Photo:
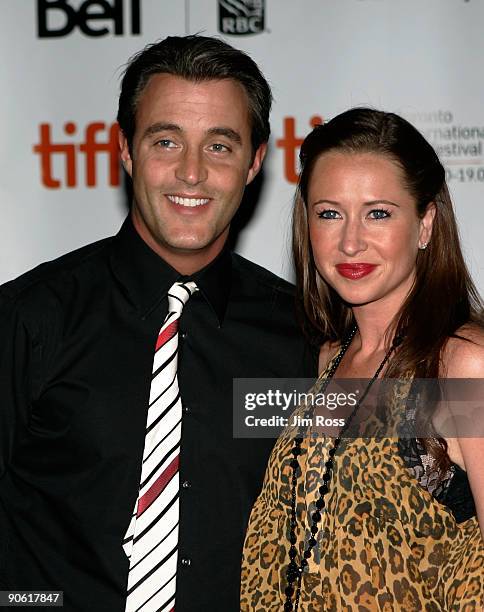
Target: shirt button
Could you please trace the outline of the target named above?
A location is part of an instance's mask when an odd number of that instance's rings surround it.
[[[191,564],[191,559],[187,557],[185,557],[181,559],[181,565],[185,567],[189,567]]]
[[[182,487],[185,489],[187,489],[191,487],[191,483],[189,481],[185,481],[182,483]]]
[[[185,331],[181,331],[180,334],[181,339],[184,340],[187,338],[188,334],[189,333]]]
[[[190,411],[190,407],[188,405],[184,405],[183,408],[184,413],[189,413]]]

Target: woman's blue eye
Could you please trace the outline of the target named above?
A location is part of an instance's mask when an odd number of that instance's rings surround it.
[[[389,211],[382,209],[377,209],[370,211],[369,215],[374,219],[383,219],[387,218],[391,216],[391,214]]]
[[[324,210],[322,211],[317,213],[319,218],[326,219],[335,219],[339,217],[339,213],[337,211],[333,210]]]

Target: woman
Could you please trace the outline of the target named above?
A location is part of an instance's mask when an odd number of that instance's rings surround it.
[[[410,411],[412,379],[484,378],[484,338],[481,301],[466,270],[443,168],[434,151],[418,131],[398,115],[367,109],[353,109],[314,129],[301,146],[302,169],[295,201],[293,243],[298,284],[310,333],[320,341],[320,377],[313,391],[324,392],[333,378],[365,378],[370,380],[338,437],[309,437],[304,427],[286,431],[277,442],[270,459],[263,490],[252,511],[244,550],[241,611],[323,611],[409,610],[442,611],[480,610],[484,588],[484,544],[479,526],[484,533],[484,439],[442,435],[442,410],[429,391]],[[386,414],[401,414],[416,436],[348,435],[371,384],[381,377],[396,379]],[[310,417],[313,407],[301,406],[298,412]]]

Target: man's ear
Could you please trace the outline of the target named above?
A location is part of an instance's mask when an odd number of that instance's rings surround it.
[[[267,143],[262,143],[255,152],[251,167],[249,168],[248,177],[247,175],[246,185],[252,182],[252,181],[260,171],[264,159],[267,151]]]
[[[120,157],[124,167],[128,174],[132,177],[132,161],[127,139],[123,132],[119,127],[118,134],[118,140],[120,153]]]
[[[436,206],[434,202],[430,202],[427,206],[426,211],[424,215],[420,220],[419,235],[419,248],[426,248],[422,245],[426,245],[430,242],[431,238],[433,223],[435,217],[436,211]]]

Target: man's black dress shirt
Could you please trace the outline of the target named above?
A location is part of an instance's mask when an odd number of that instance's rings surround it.
[[[167,310],[167,291],[180,276],[143,242],[128,219],[116,237],[97,242],[39,267],[0,288],[0,590],[24,589],[29,590],[52,589],[64,591],[64,610],[81,612],[124,612],[128,562],[121,545],[137,497],[155,340]],[[260,490],[265,468],[274,440],[233,439],[232,430],[232,378],[237,377],[291,377],[316,375],[316,358],[307,349],[294,320],[292,286],[265,270],[225,249],[209,266],[192,276],[200,290],[188,301],[179,324],[181,341],[178,374],[184,409],[180,464],[180,520],[176,612],[236,612],[239,608],[239,579],[243,538],[251,507]]]

